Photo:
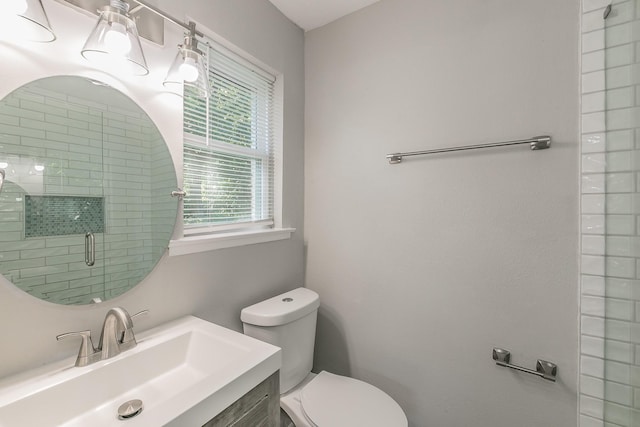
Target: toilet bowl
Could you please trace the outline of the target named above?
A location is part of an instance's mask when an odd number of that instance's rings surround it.
[[[388,395],[374,386],[359,380],[323,371],[317,374],[311,373],[319,297],[317,293],[305,288],[299,288],[255,304],[242,310],[241,317],[245,334],[280,347],[282,351],[282,366],[280,372],[281,407],[289,417],[296,427],[349,427],[356,426],[379,427],[408,427],[408,421],[400,406]]]
[[[400,406],[389,396],[379,389],[367,383],[348,377],[341,376],[324,371],[317,374],[309,374],[304,383],[281,396],[281,406],[293,422],[296,427],[326,427],[355,426],[396,427],[407,426],[407,419]]]

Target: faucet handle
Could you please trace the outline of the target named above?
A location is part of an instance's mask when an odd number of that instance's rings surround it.
[[[135,337],[134,332],[132,329],[128,329],[123,332],[122,339],[122,343],[134,343],[131,345],[135,346],[136,340],[135,342]],[[143,310],[130,316],[131,321],[133,326],[133,319],[139,316],[146,315],[149,313],[149,310]]]
[[[143,310],[130,316],[131,319],[134,319],[136,317],[145,315],[149,314],[149,310],[148,309],[144,309],[146,310]]]
[[[56,336],[57,341],[70,337],[79,336],[82,340],[81,344],[76,361],[75,365],[80,367],[81,366],[85,366],[90,363],[89,358],[96,353],[96,351],[93,345],[91,338],[91,330],[84,330],[86,331],[72,332],[64,333]]]

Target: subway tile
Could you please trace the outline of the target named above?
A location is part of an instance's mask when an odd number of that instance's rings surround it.
[[[608,360],[616,361],[629,364],[633,364],[635,360],[635,345],[630,343],[611,340],[606,340],[604,346],[605,354],[605,358]]]
[[[583,194],[604,194],[606,189],[605,184],[605,174],[583,174],[582,177],[581,189]]]
[[[44,113],[40,112],[24,110],[13,106],[8,106],[5,102],[0,108],[0,112],[1,112],[7,115],[18,117],[27,118],[35,120],[44,120]]]
[[[611,277],[626,278],[635,278],[636,264],[635,258],[617,257],[609,256],[605,258],[605,263],[606,275]]]
[[[629,44],[633,42],[633,22],[626,22],[621,24],[615,25],[608,25],[606,29],[606,36],[603,35],[605,42],[606,47],[609,48],[620,45]]]
[[[626,129],[634,127],[636,121],[635,118],[638,111],[634,108],[623,108],[616,110],[608,110],[606,114],[606,123],[605,128],[609,130],[613,130]],[[597,113],[591,113],[594,114],[599,114]]]
[[[605,34],[604,30],[596,30],[591,32],[582,34],[582,53],[605,49]]]
[[[99,110],[99,112],[94,111],[93,114],[104,114],[102,113],[108,110],[107,105],[97,102],[91,101],[84,99],[71,96],[67,97],[68,102],[79,105],[85,106],[92,110]]]
[[[586,255],[605,255],[605,237],[596,235],[583,235],[581,245],[582,253]],[[629,246],[628,237],[627,240],[627,245],[626,248],[629,253]],[[615,244],[620,242],[614,241]],[[623,236],[622,239],[626,239]],[[609,252],[607,253],[614,254]]]
[[[581,313],[588,316],[605,317],[605,298],[586,296],[581,297]]]
[[[597,9],[601,9],[603,10],[607,5],[611,3],[611,1],[609,0],[583,0],[582,3],[582,7],[583,13],[585,13],[596,10]],[[602,17],[602,12],[600,16]]]
[[[625,173],[621,172],[619,173],[611,173],[607,174],[605,179],[606,185],[606,191],[612,193],[623,193],[627,192],[630,193],[635,191],[635,183],[634,174],[630,172]],[[615,159],[615,164],[622,170],[624,170],[625,163],[629,163],[628,168],[632,169],[630,160],[626,159]],[[607,158],[608,165],[610,161],[610,155],[615,153],[608,153]],[[611,159],[612,163],[614,159]]]
[[[604,408],[604,418],[614,425],[627,426],[636,426],[640,425],[640,411],[634,410],[634,409],[623,405],[619,405],[614,403],[605,401]]]
[[[37,258],[35,259],[27,259],[15,260],[3,261],[3,266],[2,264],[3,271],[8,270],[18,270],[34,268],[39,267],[45,266],[44,259]]]
[[[589,194],[581,196],[581,205],[582,213],[587,214],[605,214],[605,206],[606,196],[602,195],[596,195]]]
[[[605,340],[601,338],[583,335],[581,338],[581,354],[595,357],[600,358],[604,358],[605,354]]]
[[[611,110],[615,109],[630,108],[635,105],[635,92],[633,87],[624,87],[622,88],[614,89],[607,91],[602,99],[596,98],[587,99],[591,103],[587,107],[593,108],[593,111],[599,111],[597,108],[604,110],[605,104],[607,109]],[[583,99],[589,96],[593,97],[602,92],[597,92],[583,96]]]
[[[633,322],[609,319],[605,319],[605,333],[607,337],[611,339],[628,342],[636,344],[640,343],[640,324]]]
[[[635,55],[634,50],[634,44],[624,44],[626,45],[617,46],[606,49],[604,62],[607,69],[633,64]]]
[[[70,255],[50,256],[46,257],[46,265],[54,265],[67,264],[73,262],[78,262],[84,259],[80,254],[68,254]]]
[[[603,9],[599,8],[598,9],[584,13],[582,16],[581,28],[583,33],[589,32],[597,30],[601,30],[604,28]]]
[[[582,427],[605,427],[604,425],[604,421],[601,419],[593,418],[593,417],[582,414],[581,413],[579,420],[579,426]]]
[[[601,296],[605,296],[605,278],[601,276],[592,276],[583,274],[581,277],[581,295]]]
[[[587,113],[582,115],[582,128],[583,132],[588,133],[592,133],[605,131],[607,129],[606,125],[610,122],[611,115],[609,112],[606,116],[604,112],[597,112],[595,113]],[[611,119],[617,120],[612,123],[617,124],[619,120],[618,117],[620,115],[617,115]]]
[[[613,298],[617,298],[631,300],[640,300],[640,281],[632,279],[628,279],[606,278],[606,296]],[[640,319],[640,317],[636,317],[636,319]]]
[[[585,375],[580,375],[580,393],[588,396],[593,397],[600,399],[604,399],[605,395],[605,383],[602,379],[589,376]]]
[[[600,235],[604,234],[605,230],[605,215],[582,215],[581,220],[581,232],[584,234],[596,234]]]
[[[631,194],[609,194],[605,196],[606,201],[605,202],[606,213],[609,215],[626,214],[632,214],[634,213],[633,209],[634,199]]]
[[[65,272],[61,273],[49,274],[46,275],[46,283],[66,282],[68,288],[68,282],[71,280],[75,280],[83,278],[87,278],[91,276],[90,270],[86,269],[86,270]]]
[[[33,100],[22,99],[20,102],[20,107],[21,109],[57,115],[66,116],[66,109],[61,108],[45,103],[41,100]]]
[[[607,26],[617,25],[626,22],[632,21],[635,17],[634,2],[636,0],[614,0],[609,2],[613,5],[612,11],[607,19]]]
[[[0,242],[12,242],[16,241],[21,240],[22,234],[21,232],[4,232],[0,233]]]
[[[606,379],[612,381],[623,383],[627,383],[632,375],[632,371],[630,366],[628,364],[605,360],[605,365]]]
[[[580,395],[580,410],[581,414],[587,415],[595,418],[604,419],[604,403],[602,400],[594,398],[588,396]]]
[[[606,381],[605,384],[605,393],[604,398],[606,401],[628,406],[633,406],[633,388],[627,385]]]
[[[604,338],[606,329],[606,324],[605,319],[598,317],[589,316],[581,315],[581,333],[587,335]]]
[[[607,87],[605,83],[606,77],[604,71],[597,71],[588,73],[582,75],[582,94],[606,90]],[[624,86],[630,86],[628,84]]]
[[[622,87],[632,86],[634,81],[633,72],[633,66],[630,65],[607,69],[606,75],[603,71],[603,79],[607,82],[602,84],[608,89],[612,89]],[[595,81],[596,76],[593,76],[588,83],[594,87],[596,82]],[[604,86],[600,89],[595,90],[605,90]],[[595,74],[600,72],[590,73],[591,74]],[[591,81],[591,79],[595,80]]]
[[[52,274],[67,272],[69,267],[66,265],[58,265],[56,266],[50,266],[30,268],[21,269],[20,273],[21,277],[26,278],[36,276],[42,276]]]
[[[581,140],[581,148],[582,154],[605,152],[606,150],[606,139],[604,131],[599,133],[587,134],[583,134]]]
[[[588,113],[599,112],[604,111],[606,106],[607,108],[610,104],[606,100],[608,97],[608,93],[600,91],[582,95],[582,102],[581,111],[583,114]],[[624,105],[624,107],[630,107],[630,105]],[[626,89],[628,92],[632,89]],[[618,90],[625,90],[625,89],[617,89]],[[586,129],[585,132],[589,132]]]
[[[602,245],[606,247],[606,254],[610,256],[620,256],[627,257],[634,256],[634,245],[633,238],[629,236],[606,236],[605,242],[607,243]]]
[[[630,236],[636,234],[635,218],[632,214],[624,215],[609,214],[605,216],[606,231],[608,235],[626,235]]]
[[[20,259],[20,252],[18,251],[0,251],[0,263],[4,263],[4,262],[16,260]]]

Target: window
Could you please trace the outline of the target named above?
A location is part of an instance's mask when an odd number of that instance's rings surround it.
[[[189,235],[256,228],[272,227],[274,223],[274,77],[211,42],[201,44],[201,48],[206,54],[211,92],[208,99],[198,98],[190,87],[185,86],[184,103],[184,189],[187,194],[184,200],[184,225],[185,235]]]

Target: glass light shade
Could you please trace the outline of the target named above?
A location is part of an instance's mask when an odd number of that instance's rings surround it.
[[[3,10],[0,14],[0,38],[19,41],[24,40],[42,42],[50,42],[56,39],[46,14],[42,5],[41,0],[6,0],[3,3]]]
[[[134,75],[145,75],[149,72],[140,42],[135,22],[126,14],[114,7],[108,6],[102,9],[98,22],[85,44],[81,52],[86,59],[104,68],[120,72],[124,71]]]
[[[185,42],[185,45],[181,45],[177,54],[165,78],[163,85],[175,91],[179,91],[182,84],[193,89],[198,96],[205,98],[209,96],[209,86],[208,75],[204,63],[204,58],[199,50],[189,47]]]

